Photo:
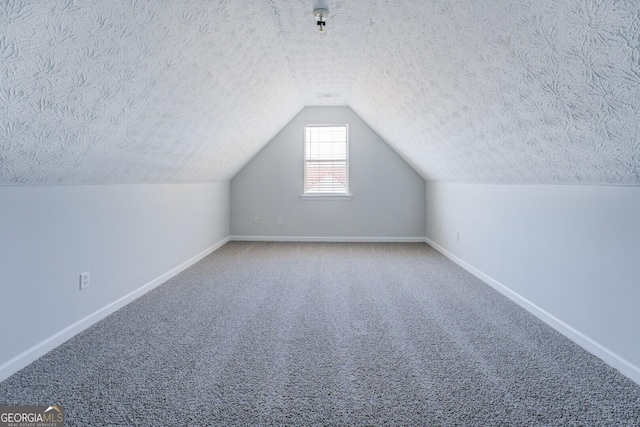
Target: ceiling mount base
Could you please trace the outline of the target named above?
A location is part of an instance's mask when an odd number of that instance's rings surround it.
[[[326,25],[326,19],[329,13],[328,9],[324,8],[318,8],[314,9],[313,14],[316,18],[318,27],[320,32],[324,32],[324,28]]]

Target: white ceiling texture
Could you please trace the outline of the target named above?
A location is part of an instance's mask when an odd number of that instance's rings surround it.
[[[183,0],[0,0],[0,184],[39,184],[205,182],[229,179],[306,105],[349,105],[427,180],[448,182],[595,184],[640,185],[640,3],[636,0]],[[320,5],[330,10],[324,34],[317,31],[312,10]]]

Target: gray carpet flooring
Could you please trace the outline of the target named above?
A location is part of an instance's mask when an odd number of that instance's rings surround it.
[[[80,334],[0,384],[0,404],[63,404],[69,426],[109,425],[128,426],[270,425],[553,426],[640,425],[640,387],[592,356],[489,287],[424,244],[306,243],[273,243],[231,242],[189,269]]]

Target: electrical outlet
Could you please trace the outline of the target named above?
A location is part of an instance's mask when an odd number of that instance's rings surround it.
[[[79,282],[80,290],[82,290],[88,287],[89,287],[90,281],[90,275],[89,270],[85,272],[80,274],[80,278]]]
[[[461,233],[457,232],[456,239],[458,242],[460,239],[460,234]]]
[[[258,224],[260,223],[260,219],[257,215],[254,219],[254,224]]]
[[[439,222],[437,225],[437,230],[440,234],[441,230],[441,225]]]
[[[283,217],[277,217],[277,223],[278,225],[282,225],[283,223]]]

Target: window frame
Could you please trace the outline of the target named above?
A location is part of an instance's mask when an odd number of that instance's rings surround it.
[[[306,124],[303,129],[303,178],[302,193],[300,197],[303,200],[351,200],[352,196],[350,190],[350,161],[349,124]],[[346,193],[307,192],[306,178],[307,176],[307,128],[321,128],[323,127],[341,127],[345,128],[346,137],[345,138],[345,154]]]

